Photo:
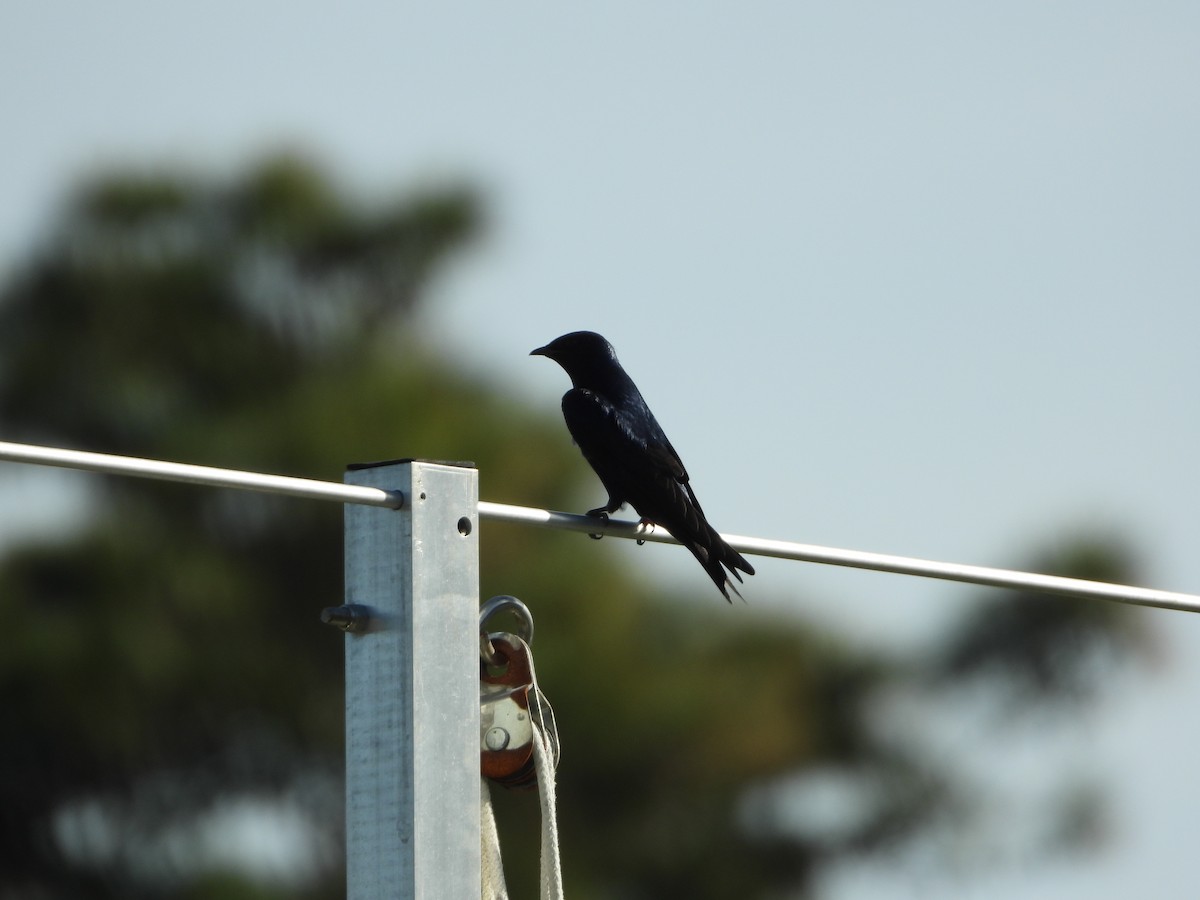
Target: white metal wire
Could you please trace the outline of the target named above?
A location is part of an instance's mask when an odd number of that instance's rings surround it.
[[[404,498],[381,489],[286,476],[273,475],[212,467],[6,442],[0,442],[0,459],[113,474],[248,490],[306,498],[399,509]]]
[[[1138,605],[1200,613],[1200,596],[1196,595],[1012,570],[944,562],[737,535],[725,534],[721,537],[742,553],[999,587],[1091,599],[1103,599]],[[679,543],[662,529],[643,529],[636,522],[615,520],[602,521],[592,517],[479,501],[480,520],[506,521],[537,527],[575,531],[664,543]]]
[[[1003,569],[959,564],[736,535],[722,535],[733,547],[743,553],[1015,589],[1200,613],[1200,596],[1189,594]],[[5,460],[280,494],[297,497],[392,508],[399,508],[405,501],[395,493],[374,488],[290,477],[5,442],[0,442],[0,460]],[[662,529],[642,529],[635,522],[618,520],[601,521],[588,516],[482,501],[478,503],[479,519],[665,543],[678,543]]]

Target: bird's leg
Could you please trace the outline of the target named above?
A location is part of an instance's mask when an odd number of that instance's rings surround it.
[[[610,491],[608,502],[603,506],[587,511],[586,516],[599,518],[606,522],[608,521],[609,513],[615,512],[623,506],[624,502],[620,499],[614,497]],[[599,534],[589,534],[589,537],[599,541],[604,535]]]
[[[601,507],[587,511],[586,516],[598,518],[606,522],[609,520],[608,511],[606,507]],[[599,540],[603,538],[603,534],[589,533],[589,537],[595,540]]]
[[[642,517],[637,524],[637,532],[641,534],[649,533],[652,534],[657,524],[645,517]],[[639,547],[646,543],[646,538],[639,538],[636,542]]]

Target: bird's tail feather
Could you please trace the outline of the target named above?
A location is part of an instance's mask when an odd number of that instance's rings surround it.
[[[717,532],[704,521],[702,534],[698,536],[694,535],[681,541],[699,561],[727,601],[732,602],[729,594],[729,590],[745,601],[730,575],[740,583],[744,583],[738,568],[750,575],[754,574],[754,569],[741,555],[724,541]]]
[[[742,555],[732,548],[708,522],[689,483],[676,481],[673,508],[667,516],[657,517],[660,523],[696,557],[727,601],[732,602],[729,593],[730,589],[745,602],[730,576],[740,583],[744,582],[738,570],[750,575],[754,574],[754,568]]]

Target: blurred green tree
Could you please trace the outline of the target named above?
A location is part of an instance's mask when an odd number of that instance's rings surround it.
[[[88,490],[88,517],[69,535],[9,547],[0,563],[0,700],[6,730],[0,760],[0,897],[335,897],[341,894],[342,640],[317,622],[317,611],[341,596],[341,516],[335,506],[129,479],[70,475]],[[287,155],[267,160],[228,183],[177,172],[119,171],[91,180],[70,198],[53,233],[0,287],[0,430],[9,439],[332,479],[345,462],[406,456],[475,459],[489,500],[582,509],[597,489],[552,410],[535,414],[425,338],[418,313],[424,287],[480,228],[479,200],[466,189],[443,189],[366,204],[352,201],[319,166]],[[1020,687],[1022,703],[1078,707],[1099,650],[1127,659],[1147,649],[1144,621],[1114,607],[999,596],[947,633],[937,647],[911,657],[883,653],[811,623],[717,603],[701,577],[694,596],[623,573],[604,544],[496,525],[482,537],[484,595],[514,592],[531,600],[539,623],[538,664],[568,746],[559,777],[567,884],[577,898],[748,897],[811,889],[824,866],[892,849],[947,822],[970,822],[971,784],[922,746],[917,721],[902,736],[879,726],[879,707],[907,691],[932,701],[966,682]],[[250,822],[287,821],[291,862],[273,875],[246,871],[214,849],[213,834],[250,809]],[[498,802],[514,896],[533,895],[537,811],[527,795],[501,795]],[[796,827],[796,786],[807,779],[849,785],[858,813],[830,827]],[[1094,544],[1061,566],[1069,575],[1131,577],[1122,547]],[[1079,817],[1087,791],[1070,796],[1070,836],[1093,833]]]

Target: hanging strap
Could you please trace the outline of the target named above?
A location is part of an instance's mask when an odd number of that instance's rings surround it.
[[[533,752],[542,816],[541,841],[541,900],[564,900],[556,812],[554,753],[541,729],[535,725],[533,735]],[[509,900],[505,883],[498,832],[492,807],[488,779],[481,781],[481,826],[482,900]]]
[[[504,876],[498,832],[491,801],[488,779],[482,778],[481,783],[481,851],[482,885],[481,894],[482,900],[509,900]]]
[[[541,900],[563,900],[563,889],[556,812],[555,767],[555,754],[541,728],[534,726],[534,757],[542,815],[541,856]]]

